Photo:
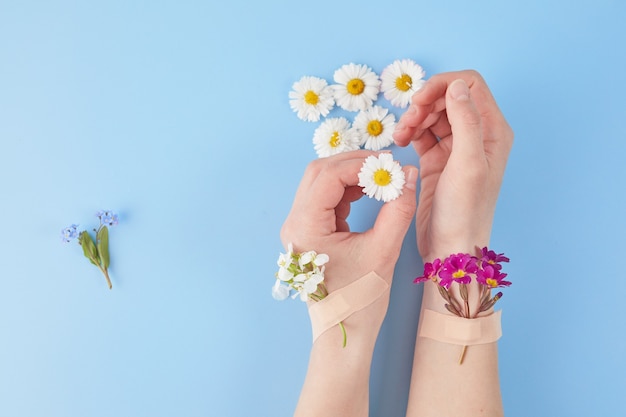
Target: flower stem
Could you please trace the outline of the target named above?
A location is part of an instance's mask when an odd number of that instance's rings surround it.
[[[341,329],[343,337],[343,343],[342,347],[345,348],[347,343],[347,335],[346,330],[343,324],[343,322],[339,322],[339,325]]]
[[[459,364],[460,366],[463,362],[464,357],[467,347],[465,344],[462,349],[461,353],[459,357]]]
[[[112,289],[112,285],[108,272],[109,271],[105,268],[101,268],[101,270],[103,273],[106,279],[109,289]]]

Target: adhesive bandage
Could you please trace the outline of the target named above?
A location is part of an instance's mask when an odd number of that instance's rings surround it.
[[[389,289],[389,284],[377,274],[372,271],[348,285],[333,292],[323,299],[310,305],[309,310],[312,325],[313,339],[313,343],[322,334],[329,329],[338,324],[356,312],[366,307],[374,302],[384,293]]]
[[[502,335],[501,322],[501,309],[488,316],[471,319],[438,313],[432,310],[424,309],[420,316],[419,330],[418,336],[433,339],[445,343],[466,346],[476,345],[489,343],[497,341]]]

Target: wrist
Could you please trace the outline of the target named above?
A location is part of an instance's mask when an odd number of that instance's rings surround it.
[[[429,281],[424,283],[424,289],[422,299],[421,308],[431,310],[443,314],[454,316],[454,314],[445,308],[446,301],[441,295],[438,288],[439,284]],[[480,303],[480,296],[482,288],[476,281],[466,284],[468,291],[468,303],[470,307],[470,316],[484,316],[492,314],[495,309],[492,307],[477,314]],[[461,300],[459,293],[458,285],[453,285],[449,290],[451,294],[458,300]]]
[[[444,260],[447,257],[453,254],[462,253],[467,253],[473,256],[480,256],[482,247],[486,247],[489,243],[489,239],[485,239],[481,240],[474,240],[471,242],[456,242],[439,245],[433,245],[432,249],[428,253],[422,254],[422,259],[424,263],[429,262],[433,262],[433,260],[438,259]]]
[[[309,303],[309,311],[313,332],[313,342],[315,345],[320,344],[332,347],[342,348],[344,339],[346,347],[354,345],[358,349],[366,349],[370,346],[374,346],[386,314],[389,302],[389,291],[387,288],[378,298],[363,308],[353,312],[347,317],[339,319],[334,319],[334,325],[320,324],[321,317],[310,309],[314,308],[316,303]],[[337,310],[331,307],[331,314],[337,314]],[[320,307],[328,307],[320,305]]]
[[[507,287],[512,283],[505,280],[507,274],[502,271],[502,264],[510,261],[503,253],[497,253],[486,246],[477,250],[478,254],[474,255],[467,253],[454,253],[442,259],[438,258],[424,264],[424,274],[415,279],[414,283],[425,282],[422,306],[426,309],[445,314],[450,314],[465,318],[474,318],[484,316],[493,313],[493,305],[503,296],[500,291],[493,297],[491,290],[500,287]]]

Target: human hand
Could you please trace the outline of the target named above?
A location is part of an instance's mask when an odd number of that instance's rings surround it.
[[[513,141],[513,132],[500,111],[487,85],[479,73],[469,70],[435,75],[413,96],[410,108],[400,119],[394,135],[395,143],[401,147],[412,143],[420,158],[421,188],[416,218],[418,248],[423,259],[428,262],[437,257],[443,258],[453,253],[464,252],[474,253],[477,247],[488,246],[497,199],[507,160]]]
[[[399,255],[402,243],[416,210],[416,199],[415,192],[418,173],[416,167],[408,166],[403,167],[406,180],[403,192],[398,198],[383,205],[372,228],[362,233],[351,232],[347,220],[350,210],[350,204],[364,195],[358,184],[358,174],[367,156],[378,154],[375,152],[360,150],[315,160],[307,167],[298,189],[290,212],[281,230],[281,239],[285,247],[291,242],[296,253],[311,250],[329,255],[330,261],[326,264],[325,277],[325,285],[330,293],[349,284],[372,271],[376,273],[391,284],[394,268]],[[388,292],[373,311],[374,317],[381,322],[388,307]]]

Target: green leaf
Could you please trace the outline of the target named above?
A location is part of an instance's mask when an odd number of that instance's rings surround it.
[[[110,263],[109,244],[109,237],[108,230],[107,226],[102,226],[97,234],[97,249],[99,254],[102,261],[102,266],[106,269],[108,268]]]
[[[86,257],[90,260],[91,263],[99,267],[100,267],[100,260],[98,255],[97,250],[92,238],[86,231],[82,231],[79,235],[79,243],[83,249],[84,255]]]

